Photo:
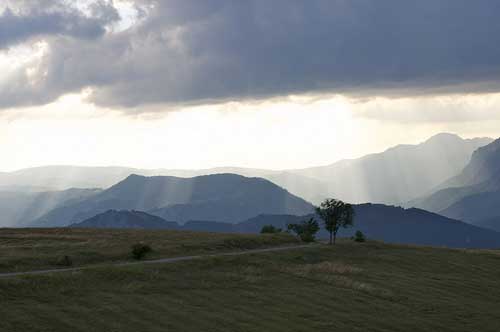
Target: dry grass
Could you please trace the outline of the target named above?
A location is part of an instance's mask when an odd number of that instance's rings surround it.
[[[292,332],[315,331],[359,331],[392,332],[396,331],[485,332],[500,332],[500,256],[496,253],[477,251],[472,254],[459,250],[389,245],[374,243],[359,244],[341,240],[337,246],[315,246],[305,249],[236,256],[214,257],[171,264],[152,264],[132,266],[106,266],[77,272],[0,279],[0,331],[81,331],[132,332],[193,331],[242,332],[273,331]],[[173,244],[169,252],[195,249],[195,241],[201,241],[203,250],[227,250],[227,246],[247,245],[256,238],[268,243],[269,238],[233,236],[189,233],[166,235],[165,249],[172,238],[187,236],[179,248]],[[119,234],[110,238],[107,246],[115,246],[114,241],[147,237],[151,242],[162,234]],[[46,242],[46,236],[21,234],[22,241],[38,237],[40,247],[44,248],[54,240]],[[69,244],[75,235],[81,243],[84,238],[64,231],[59,235]],[[92,234],[86,244],[95,247],[100,236]],[[49,238],[55,231],[48,231]]]
[[[12,272],[59,267],[65,256],[69,256],[74,266],[81,266],[100,263],[131,260],[130,252],[132,245],[139,242],[145,243],[151,246],[154,251],[146,257],[152,259],[157,258],[240,250],[297,243],[296,239],[288,234],[254,235],[246,235],[211,233],[201,233],[181,231],[120,230],[106,230],[60,228],[56,229],[0,229],[0,272]]]

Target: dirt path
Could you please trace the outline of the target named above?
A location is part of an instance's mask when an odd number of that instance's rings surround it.
[[[181,256],[177,257],[138,261],[112,263],[108,264],[103,264],[91,266],[86,266],[70,268],[52,269],[39,270],[19,272],[0,273],[0,278],[4,278],[22,276],[44,274],[60,273],[78,271],[104,266],[122,266],[146,264],[157,264],[172,263],[212,257],[235,256],[250,254],[271,252],[305,248],[311,247],[315,245],[297,245],[295,246],[277,247],[271,248],[255,249],[233,252],[204,255]]]

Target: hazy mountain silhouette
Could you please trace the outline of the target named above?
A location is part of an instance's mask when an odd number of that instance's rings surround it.
[[[160,176],[150,177],[131,175],[124,180],[94,196],[77,203],[54,209],[34,222],[33,226],[64,226],[79,222],[110,209],[121,210],[139,210],[148,212],[168,220],[174,220],[182,223],[191,220],[211,220],[235,223],[263,213],[278,214],[286,213],[291,214],[302,214],[312,211],[312,205],[300,198],[293,195],[267,180],[259,178],[249,178],[232,174],[218,174],[191,178],[167,177]]]
[[[0,187],[16,186],[50,188],[59,190],[74,187],[107,188],[132,174],[147,176],[172,176],[188,178],[204,175],[233,173],[249,177],[259,177],[264,178],[311,202],[318,203],[327,197],[333,197],[352,202],[377,202],[394,204],[408,201],[428,193],[439,184],[460,172],[470,159],[472,151],[492,141],[488,138],[481,138],[466,140],[451,134],[439,134],[418,145],[400,145],[381,153],[373,154],[357,159],[340,161],[330,165],[296,170],[286,170],[280,171],[261,169],[234,167],[222,167],[196,170],[166,169],[138,169],[122,167],[98,167],[50,166],[33,168],[0,174]]]
[[[434,211],[449,217],[465,221],[471,223],[497,229],[499,228],[491,224],[500,219],[500,139],[499,139],[479,149],[473,153],[470,163],[466,166],[460,174],[443,183],[439,188],[443,188],[428,196],[410,203],[415,206]]]
[[[75,187],[82,188],[108,188],[132,174],[147,176],[172,176],[188,178],[204,175],[231,173],[249,177],[263,177],[293,193],[311,201],[318,201],[325,197],[326,187],[320,180],[314,179],[284,171],[235,167],[223,167],[195,170],[169,169],[141,169],[122,167],[97,167],[75,166],[45,166],[41,167],[30,168],[8,173],[0,173],[0,188],[19,191],[41,191],[62,190]]]
[[[434,136],[419,145],[400,145],[389,149],[384,152],[370,155],[357,159],[340,161],[331,165],[293,171],[294,173],[321,180],[327,183],[329,196],[356,203],[369,202],[374,202],[396,204],[410,200],[425,194],[450,177],[459,173],[469,161],[473,152],[479,147],[486,145],[493,140],[486,138],[463,139],[456,135],[443,133]]]
[[[489,144],[477,149],[473,154],[470,161],[460,174],[450,179],[440,186],[444,187],[458,187],[471,186],[479,184],[484,185],[488,190],[500,188],[500,139],[497,139]]]
[[[498,232],[500,232],[500,217],[495,217],[491,218],[488,218],[480,220],[475,223],[476,226],[488,229],[494,230]]]
[[[65,191],[43,192],[30,192],[20,191],[16,192],[4,191],[0,191],[0,227],[5,227],[10,226],[14,227],[24,226],[35,219],[56,208],[65,204],[77,202],[97,194],[101,190],[95,189],[73,189],[63,190]]]
[[[155,170],[145,170],[123,167],[97,167],[75,166],[48,166],[29,168],[8,173],[0,174],[0,187],[15,186],[51,188],[53,190],[64,190],[70,188],[106,188],[114,184],[132,174],[154,175],[157,171]]]
[[[161,218],[144,212],[132,210],[109,210],[103,213],[102,213],[78,223],[71,225],[71,227],[82,228],[124,228],[147,229],[178,229],[179,225],[175,222],[168,222]]]

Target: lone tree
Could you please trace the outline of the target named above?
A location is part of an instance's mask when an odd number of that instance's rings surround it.
[[[357,230],[354,235],[353,240],[356,242],[365,242],[366,240],[366,238],[364,234],[359,230]]]
[[[316,233],[319,231],[319,225],[317,221],[313,218],[310,218],[310,219],[299,224],[288,224],[286,228],[290,231],[292,231],[298,235],[303,242],[314,242]]]
[[[346,228],[349,226],[353,225],[354,214],[354,210],[351,204],[345,203],[339,200],[333,199],[327,199],[319,205],[316,209],[316,214],[324,221],[325,229],[330,233],[329,243],[330,245],[335,244],[336,238],[337,233],[340,228]]]

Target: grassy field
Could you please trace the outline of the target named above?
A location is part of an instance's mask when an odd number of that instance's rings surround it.
[[[287,234],[282,234],[262,236],[212,233],[200,233],[181,231],[114,230],[101,230],[61,228],[57,229],[0,229],[0,272],[14,272],[65,267],[63,257],[68,255],[74,267],[95,264],[132,260],[131,251],[131,246],[136,243],[143,242],[151,246],[154,250],[146,257],[149,259],[222,252],[299,243],[295,238]]]
[[[355,243],[345,240],[333,247],[321,245],[303,249],[236,256],[215,257],[169,264],[154,264],[116,267],[105,266],[74,272],[0,279],[0,331],[270,331],[500,331],[500,254],[494,251],[487,252],[399,246],[376,243]],[[203,239],[208,236],[217,243],[212,235],[185,233],[189,237]],[[183,234],[173,233],[176,238]]]

